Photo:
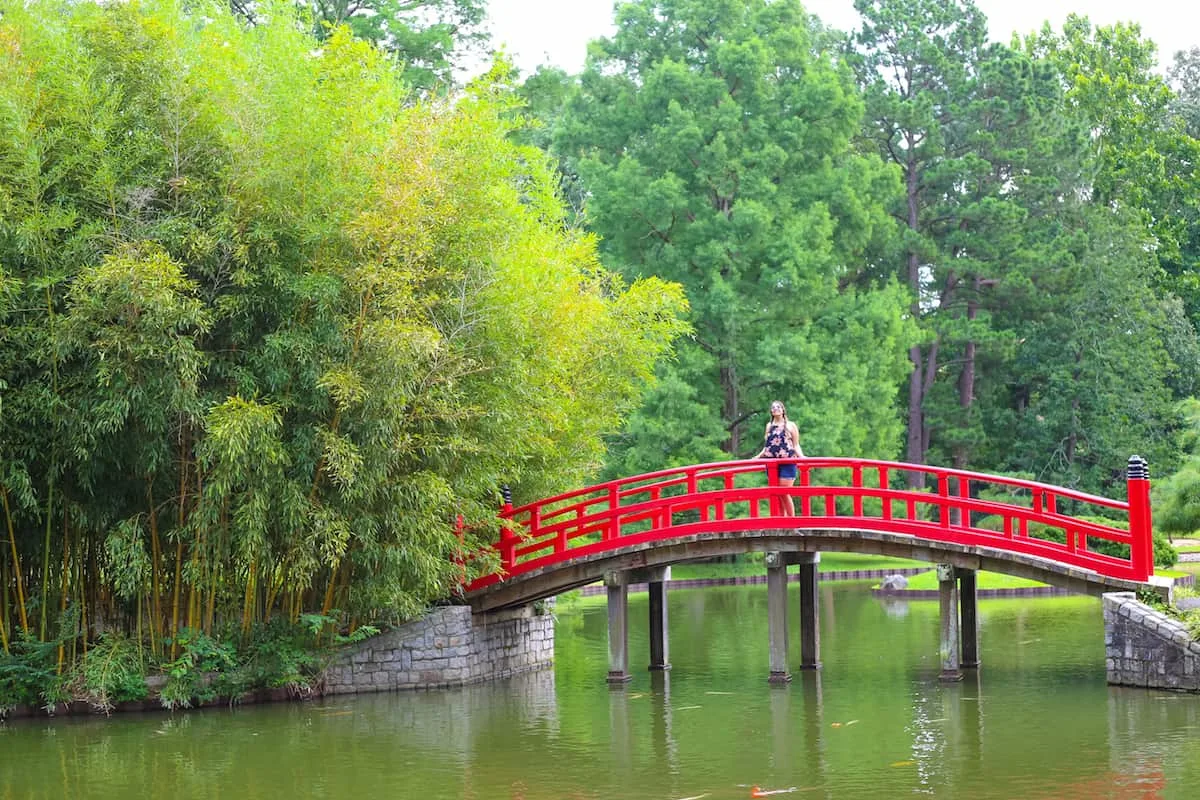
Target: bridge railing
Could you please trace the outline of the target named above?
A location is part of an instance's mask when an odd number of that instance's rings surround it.
[[[513,576],[577,558],[630,545],[697,534],[760,529],[853,529],[901,533],[928,540],[983,546],[1045,558],[1112,577],[1143,581],[1154,571],[1146,462],[1136,457],[1130,460],[1127,501],[1116,500],[1032,481],[947,468],[877,460],[834,458],[794,459],[799,474],[793,486],[780,486],[777,467],[785,460],[730,461],[680,467],[602,483],[516,507],[504,505],[501,534],[494,546],[499,555],[501,571],[475,579],[466,589],[475,590]],[[796,515],[784,515],[784,497],[791,497]]]

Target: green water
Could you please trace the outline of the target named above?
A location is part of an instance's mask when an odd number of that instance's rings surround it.
[[[800,675],[786,688],[767,686],[766,594],[763,587],[719,587],[670,593],[671,672],[653,675],[640,669],[647,657],[645,595],[631,595],[633,682],[618,690],[607,689],[604,599],[589,598],[559,609],[555,670],[491,685],[441,692],[394,694],[181,714],[116,715],[109,720],[16,721],[0,727],[0,800],[48,798],[466,798],[482,800],[658,800],[748,798],[753,784],[767,790],[796,789],[778,797],[869,798],[917,795],[951,798],[1200,798],[1200,697],[1106,687],[1100,602],[1087,598],[982,601],[980,609],[983,667],[976,677],[950,685],[937,682],[937,602],[885,603],[860,583],[822,586],[822,671]],[[799,641],[792,641],[793,663],[799,661]]]

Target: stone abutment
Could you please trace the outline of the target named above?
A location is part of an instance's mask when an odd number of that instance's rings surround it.
[[[424,617],[367,640],[339,655],[325,672],[325,694],[342,694],[453,687],[502,678],[547,667],[553,663],[554,645],[554,619],[551,602],[544,602],[502,611],[473,614],[468,606],[448,606],[435,608]]]
[[[1181,622],[1140,602],[1132,592],[1103,594],[1107,680],[1109,684],[1193,692],[1200,692],[1200,641],[1195,641]]]

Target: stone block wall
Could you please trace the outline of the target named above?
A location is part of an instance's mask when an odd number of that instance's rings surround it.
[[[325,672],[325,694],[339,694],[452,687],[497,679],[546,667],[553,663],[554,639],[554,619],[548,604],[474,615],[468,606],[448,606],[435,608],[423,618],[362,642],[339,656]]]
[[[1109,684],[1196,692],[1200,692],[1200,642],[1193,641],[1182,623],[1137,601],[1134,592],[1104,594],[1103,609],[1105,625],[1106,661],[1107,680]]]

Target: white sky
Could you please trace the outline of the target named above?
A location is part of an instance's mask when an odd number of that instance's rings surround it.
[[[1200,3],[1190,0],[987,0],[976,0],[976,5],[986,14],[992,38],[1006,43],[1014,30],[1027,33],[1040,28],[1047,19],[1057,31],[1068,14],[1073,12],[1088,16],[1094,24],[1105,25],[1120,21],[1140,23],[1144,37],[1152,39],[1158,46],[1160,65],[1169,65],[1175,51],[1200,45]],[[489,0],[494,45],[504,45],[522,72],[528,74],[540,64],[550,63],[575,73],[582,68],[587,41],[610,33],[614,0]],[[844,30],[856,29],[859,19],[852,0],[802,0],[806,8],[831,26]]]

